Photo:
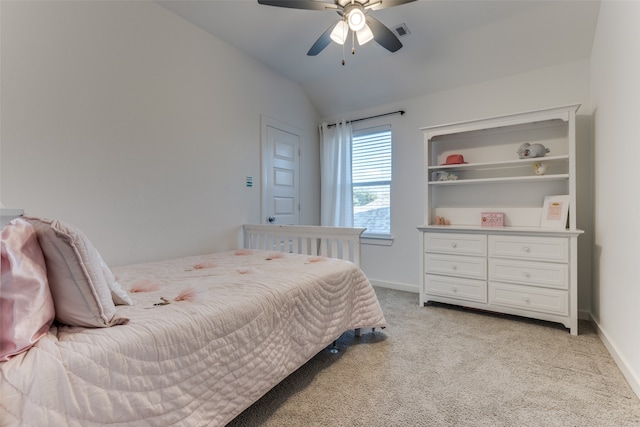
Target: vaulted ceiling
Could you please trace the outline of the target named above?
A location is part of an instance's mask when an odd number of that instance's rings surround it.
[[[399,6],[370,12],[390,29],[405,23],[411,34],[400,38],[404,46],[397,52],[391,53],[372,41],[361,47],[356,45],[356,53],[352,56],[350,42],[344,53],[346,64],[342,66],[343,46],[332,43],[317,56],[306,56],[307,52],[317,38],[340,17],[333,11],[301,10],[259,5],[256,0],[157,0],[160,4],[190,22],[260,61],[280,74],[300,83],[321,116],[326,117],[484,81],[589,57],[597,23],[600,2],[576,0],[499,0],[419,0]]]

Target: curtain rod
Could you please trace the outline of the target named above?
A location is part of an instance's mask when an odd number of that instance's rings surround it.
[[[405,111],[401,110],[393,112],[387,113],[386,113],[368,117],[351,120],[347,120],[346,122],[349,123],[358,122],[386,116],[391,115],[398,114],[402,115],[405,114]],[[336,125],[336,123],[327,125],[329,127],[337,126]]]

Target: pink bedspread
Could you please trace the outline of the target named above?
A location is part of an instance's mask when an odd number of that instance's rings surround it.
[[[0,364],[0,422],[2,426],[121,425],[224,425],[347,330],[362,327],[384,327],[385,320],[372,286],[359,268],[347,261],[290,254],[268,260],[270,252],[252,251],[251,255],[236,255],[230,252],[115,268],[114,272],[125,289],[143,281],[159,285],[159,291],[130,293],[135,306],[118,306],[118,310],[131,320],[128,325],[97,329],[56,326],[29,351]],[[191,287],[195,290],[195,300],[174,301],[183,290]],[[157,306],[165,297],[171,304]]]

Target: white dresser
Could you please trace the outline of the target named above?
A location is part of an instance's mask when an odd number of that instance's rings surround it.
[[[577,277],[572,262],[577,254],[577,237],[581,232],[564,231],[555,233],[536,233],[503,229],[499,231],[468,230],[464,233],[454,227],[446,230],[419,226],[423,237],[423,287],[420,297],[421,306],[429,301],[434,301],[561,323],[573,333],[577,335]]]

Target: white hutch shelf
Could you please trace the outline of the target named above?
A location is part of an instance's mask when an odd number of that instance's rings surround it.
[[[419,304],[435,301],[561,323],[577,335],[577,238],[583,231],[576,229],[575,117],[579,104],[511,115],[423,128],[425,149],[425,223],[418,227],[422,237],[422,285]],[[545,228],[540,226],[545,196],[568,195],[569,210],[566,228]],[[525,142],[542,144],[550,150],[545,157],[520,159],[516,151]],[[481,212],[504,212],[504,227],[481,227]],[[464,164],[444,165],[447,157],[453,154],[464,155]],[[434,176],[439,172],[455,172],[457,179],[441,181]],[[546,174],[536,175],[533,164],[541,162],[547,166]],[[447,218],[451,225],[435,225],[436,216]]]

